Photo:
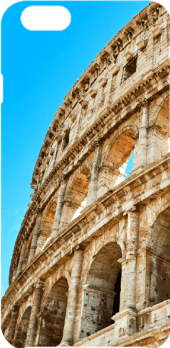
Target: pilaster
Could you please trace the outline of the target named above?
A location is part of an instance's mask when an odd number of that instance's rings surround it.
[[[126,308],[136,309],[136,283],[137,263],[136,254],[138,246],[139,223],[139,212],[136,210],[132,211],[129,211],[128,214],[127,235],[127,246],[126,259],[127,263],[126,270],[126,283],[127,287],[126,294]]]
[[[17,270],[17,276],[22,270],[22,268],[25,255],[27,248],[27,241],[24,241],[22,247],[20,256]]]
[[[40,231],[41,222],[42,216],[43,215],[39,214],[36,221],[35,229],[31,244],[30,252],[28,260],[29,263],[34,256],[36,251],[37,246],[37,242]]]
[[[27,335],[25,347],[34,347],[35,340],[37,327],[37,314],[39,313],[40,309],[41,302],[44,286],[44,282],[43,282],[39,280],[36,284],[35,282],[35,288],[33,298],[32,308],[29,322],[29,326],[27,331]]]
[[[11,316],[9,326],[7,338],[6,338],[8,342],[12,345],[13,345],[13,341],[15,333],[16,325],[18,317],[19,309],[19,307],[15,305],[14,305],[11,312]]]
[[[61,180],[61,185],[59,190],[59,194],[58,197],[56,210],[54,220],[52,232],[51,237],[51,239],[56,237],[58,234],[60,222],[62,211],[63,204],[66,188],[67,183],[67,179],[63,174],[60,180]]]
[[[78,287],[80,283],[82,266],[83,258],[84,255],[83,250],[79,249],[74,251],[74,255],[73,266],[72,270],[70,288],[69,286],[68,300],[66,314],[65,323],[63,333],[63,337],[62,341],[60,345],[65,346],[74,344],[74,338],[75,332],[74,327],[76,315],[77,306],[78,298]]]
[[[91,175],[90,181],[88,194],[87,199],[87,205],[90,205],[94,203],[97,199],[97,194],[98,180],[99,168],[101,159],[101,155],[102,143],[99,139],[99,141],[96,141],[93,145],[95,149],[94,156],[94,161],[92,166]]]

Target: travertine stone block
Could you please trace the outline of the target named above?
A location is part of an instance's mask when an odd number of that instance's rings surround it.
[[[167,20],[167,23],[170,28],[170,17],[169,17],[165,20]]]
[[[127,63],[128,62],[132,59],[133,56],[131,52],[127,52],[124,56],[124,57]]]
[[[138,49],[141,51],[145,48],[146,48],[146,40],[142,39],[138,41],[137,44]]]
[[[91,96],[93,98],[96,96],[97,92],[97,90],[92,88],[89,90],[90,97]]]
[[[162,33],[161,29],[159,27],[155,27],[153,31],[152,31],[154,39],[155,39],[161,35]]]
[[[114,320],[115,324],[114,334],[115,338],[125,338],[129,336],[131,336],[135,334],[137,330],[136,319],[137,315],[133,310],[129,309],[130,310],[124,310],[118,313],[112,317],[112,320]]]
[[[107,79],[102,77],[102,78],[99,79],[100,86],[103,87],[106,85],[107,81]]]
[[[117,65],[113,65],[110,67],[110,71],[111,71],[113,76],[117,74],[119,70],[119,67]]]

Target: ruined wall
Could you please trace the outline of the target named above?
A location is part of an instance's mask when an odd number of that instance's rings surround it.
[[[170,266],[170,237],[170,157],[168,144],[169,134],[169,73],[170,65],[168,57],[170,22],[168,14],[163,7],[155,3],[152,3],[131,20],[103,49],[71,89],[54,117],[53,122],[48,131],[35,166],[31,184],[34,192],[16,241],[10,269],[10,285],[2,300],[2,331],[9,342],[19,348],[35,346],[110,346],[138,346],[158,347],[165,341],[170,332]],[[134,153],[133,168],[130,177],[126,179],[125,171],[129,159]]]

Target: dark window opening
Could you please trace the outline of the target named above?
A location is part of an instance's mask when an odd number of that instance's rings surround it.
[[[133,58],[124,68],[123,82],[125,81],[136,72],[136,68],[137,58]]]
[[[65,135],[64,140],[63,150],[66,148],[69,143],[69,133],[68,131]]]
[[[121,269],[120,271],[117,278],[114,290],[116,293],[115,297],[114,298],[113,311],[112,315],[115,315],[118,311],[119,313],[120,299],[121,283]]]

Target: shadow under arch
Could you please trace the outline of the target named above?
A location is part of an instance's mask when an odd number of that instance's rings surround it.
[[[108,148],[106,154],[106,160],[108,156],[111,149],[117,138],[118,138],[122,135],[124,134],[129,137],[131,138],[135,138],[137,137],[139,132],[138,127],[134,124],[130,125],[128,125],[116,131],[111,137]]]
[[[168,97],[165,99],[160,108],[157,116],[155,120],[155,126],[159,129],[161,130],[162,143],[163,143],[161,147],[161,154],[162,156],[168,154],[166,153],[170,152],[170,117],[169,98],[169,94]]]
[[[29,324],[30,317],[32,308],[31,306],[28,306],[24,312],[24,314],[23,314],[18,327],[14,340],[14,346],[18,348],[24,348],[27,336],[27,332]]]
[[[127,164],[132,154],[135,149],[135,139],[138,139],[138,127],[135,125],[129,125],[125,127],[118,130],[111,136],[106,152],[103,153],[101,168],[99,174],[99,186],[98,197],[102,196],[105,193],[110,189],[112,189],[118,184],[125,179],[127,175],[125,172]]]
[[[152,306],[156,304],[164,301],[170,299],[170,274],[169,270],[170,266],[170,203],[165,209],[160,212],[152,226],[150,238],[147,245],[148,249],[147,256],[147,264],[150,265],[150,289],[149,302],[149,306]]]
[[[148,132],[148,146],[149,150],[147,154],[147,163],[150,164],[164,156],[170,151],[170,134],[169,113],[169,97],[168,97],[164,99],[164,100],[161,104],[155,111],[153,108],[152,112],[155,112],[155,116],[153,124],[149,127]]]
[[[69,185],[65,195],[63,207],[61,220],[60,227],[63,228],[76,217],[75,214],[78,210],[79,208],[83,208],[83,206],[81,206],[84,201],[84,207],[86,204],[85,200],[87,198],[89,186],[89,177],[90,171],[88,167],[84,167],[83,169],[76,174],[78,175],[74,177],[74,180],[72,179]]]
[[[48,206],[44,214],[42,219],[40,233],[38,238],[37,245],[36,254],[38,254],[42,249],[45,245],[48,239],[49,238],[50,238],[52,231],[55,214],[57,203],[54,201]]]
[[[162,102],[162,103],[159,104],[156,111],[155,110],[156,115],[155,119],[154,124],[160,127],[166,128],[165,129],[165,133],[169,127],[169,92],[167,92],[167,95]],[[163,125],[160,121],[162,118],[162,116],[165,116],[165,121],[164,119]]]
[[[62,338],[67,304],[68,282],[65,277],[61,277],[52,287],[46,299],[44,304],[43,309],[39,314],[38,318],[39,322],[38,336],[36,340],[36,345],[39,346],[54,347],[60,344]]]
[[[84,286],[83,297],[83,303],[81,319],[81,325],[80,338],[81,340],[91,335],[114,323],[110,318],[119,311],[120,298],[121,278],[121,266],[118,261],[122,256],[121,247],[115,242],[109,242],[101,248],[95,256],[89,268],[88,272]],[[115,290],[117,290],[117,295],[115,291]]]

